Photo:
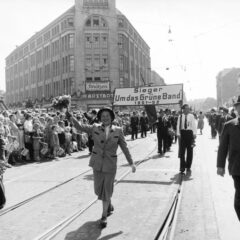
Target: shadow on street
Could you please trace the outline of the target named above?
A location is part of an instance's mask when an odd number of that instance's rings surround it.
[[[116,233],[110,234],[101,238],[99,238],[101,234],[102,230],[99,225],[99,221],[90,221],[92,222],[87,222],[80,227],[76,230],[72,232],[67,233],[67,234],[64,239],[67,240],[109,240],[123,233],[124,232],[120,231]]]

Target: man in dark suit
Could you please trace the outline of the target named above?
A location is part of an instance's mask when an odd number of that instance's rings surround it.
[[[167,150],[168,130],[168,122],[165,116],[165,114],[163,110],[161,109],[159,113],[161,115],[158,117],[157,124],[157,129],[158,147],[158,152],[160,155],[165,154]]]
[[[133,115],[130,120],[130,124],[132,131],[132,140],[134,140],[134,136],[136,140],[138,137],[138,131],[139,119],[137,115],[136,116],[136,112],[133,112]]]
[[[142,138],[147,136],[148,122],[149,124],[148,118],[149,117],[147,117],[145,112],[142,112],[142,117],[141,115],[140,120],[141,136]]]
[[[240,139],[240,96],[239,96],[237,101],[234,105],[238,114],[238,116],[232,120],[226,123],[225,123],[222,134],[221,133],[220,145],[218,150],[217,163],[217,174],[223,177],[225,173],[225,169],[226,159],[228,155],[229,166],[228,164],[229,173],[233,177],[235,189],[235,195],[234,204],[235,210],[239,220],[240,222],[240,149],[239,145]]]
[[[225,123],[233,119],[228,113],[229,113],[228,109],[224,107],[222,107],[221,110],[222,110],[222,114],[219,119],[217,125],[217,131],[219,135],[219,140],[220,140],[223,129]]]
[[[211,115],[209,117],[209,124],[211,128],[211,135],[213,139],[215,139],[217,134],[217,124],[219,116],[217,114],[215,109],[212,109],[211,111]]]

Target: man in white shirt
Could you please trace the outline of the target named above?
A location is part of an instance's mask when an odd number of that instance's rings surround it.
[[[180,149],[179,153],[180,161],[180,172],[184,174],[185,168],[189,174],[191,172],[191,168],[193,156],[193,146],[194,140],[196,137],[197,129],[196,125],[196,121],[193,115],[193,114],[190,113],[190,109],[188,104],[184,104],[182,107],[183,113],[179,116],[177,126],[177,135],[179,139],[180,143],[179,145]],[[187,156],[185,159],[185,153],[187,149]]]

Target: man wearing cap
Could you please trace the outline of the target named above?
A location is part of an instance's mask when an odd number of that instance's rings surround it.
[[[193,157],[193,143],[196,137],[197,130],[196,125],[196,121],[193,114],[190,113],[190,108],[188,104],[184,104],[182,107],[183,112],[184,113],[179,116],[177,126],[177,135],[180,141],[180,149],[179,153],[180,161],[180,172],[183,174],[186,168],[188,174],[191,172],[191,168]],[[187,149],[187,156],[185,161],[185,153]]]
[[[229,161],[228,167],[229,173],[232,177],[234,181],[235,191],[234,207],[239,220],[240,222],[240,145],[239,147],[240,139],[240,95],[237,101],[234,106],[238,114],[237,117],[225,123],[221,136],[221,139],[218,151],[217,160],[217,174],[223,177],[225,173],[226,159],[228,155],[228,163]]]

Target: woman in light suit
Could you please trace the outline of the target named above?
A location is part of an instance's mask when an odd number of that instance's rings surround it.
[[[97,116],[101,123],[100,124],[88,125],[79,123],[77,120],[68,113],[65,115],[72,120],[74,127],[78,130],[83,131],[93,136],[94,146],[90,160],[89,166],[93,167],[94,183],[94,190],[99,200],[102,200],[103,206],[103,211],[101,220],[100,224],[103,228],[107,226],[107,217],[111,214],[114,209],[111,203],[111,199],[113,192],[114,183],[117,167],[117,153],[118,145],[120,146],[128,162],[132,168],[132,172],[136,172],[136,168],[134,164],[130,153],[125,140],[122,128],[112,125],[112,123],[115,118],[114,112],[108,108],[103,108],[98,112]]]

